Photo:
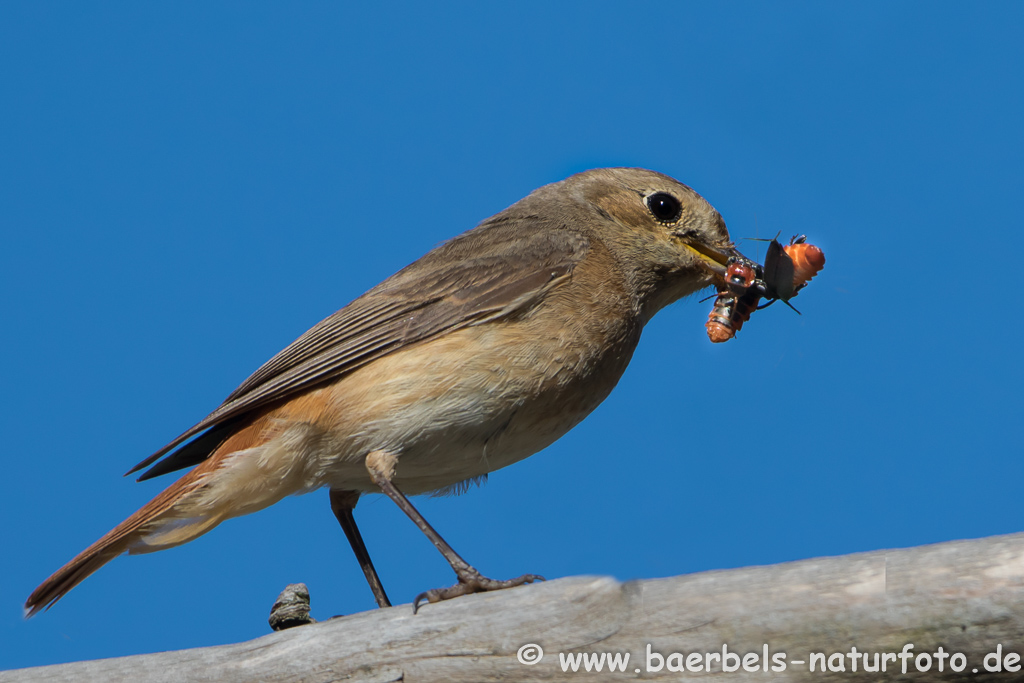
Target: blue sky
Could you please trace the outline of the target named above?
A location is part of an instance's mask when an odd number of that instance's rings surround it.
[[[316,618],[371,609],[372,597],[321,490],[225,524],[190,545],[147,556],[117,558],[37,619],[22,620],[23,599],[46,576],[170,483],[170,478],[138,484],[119,475],[206,414],[259,365],[310,326],[423,253],[543,185],[591,167],[629,165],[657,169],[696,188],[723,214],[734,238],[806,233],[827,255],[827,268],[795,302],[802,317],[780,306],[758,313],[733,342],[712,346],[702,327],[712,303],[685,299],[655,317],[617,390],[591,417],[556,444],[459,498],[419,499],[422,511],[458,551],[489,576],[608,574],[626,580],[984,536],[1024,530],[1020,497],[1021,319],[1014,282],[1024,179],[1024,52],[1019,39],[1024,6],[1008,3],[544,3],[344,6],[335,3],[5,4],[0,9],[0,189],[4,475],[0,480],[0,669],[234,642],[264,635],[269,607],[287,582],[307,582]],[[445,561],[391,503],[376,495],[355,511],[386,587],[397,602],[454,580]],[[204,602],[204,621],[193,618],[195,599]]]

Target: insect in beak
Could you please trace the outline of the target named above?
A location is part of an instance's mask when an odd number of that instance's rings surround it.
[[[782,246],[776,238],[770,241],[763,268],[763,280],[767,289],[765,296],[770,299],[778,299],[787,303],[793,297],[824,267],[825,259],[822,249],[806,242],[806,235],[794,236],[788,245]]]
[[[728,262],[724,276],[724,286],[719,285],[715,303],[706,326],[709,338],[714,343],[724,342],[732,338],[754,311],[780,300],[799,314],[789,302],[824,266],[825,258],[820,248],[806,243],[806,237],[802,236],[792,238],[789,245],[783,246],[775,237],[770,242],[763,267],[734,251],[736,256]],[[761,298],[767,299],[767,303],[758,305]]]

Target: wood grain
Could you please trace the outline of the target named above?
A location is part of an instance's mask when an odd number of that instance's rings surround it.
[[[82,681],[222,681],[310,682],[627,680],[640,679],[739,681],[867,681],[890,680],[951,681],[1024,680],[1022,672],[987,673],[982,661],[1001,644],[1004,661],[1009,653],[1024,653],[1024,533],[998,537],[665,578],[621,583],[606,577],[574,577],[488,594],[481,594],[423,607],[416,616],[407,605],[362,613],[284,631],[239,644],[1,672],[0,682]],[[787,668],[779,672],[722,672],[721,661],[712,664],[713,672],[647,671],[647,647],[660,654],[722,652],[723,643],[734,653],[786,653]],[[930,671],[918,672],[911,657],[907,676],[901,674],[900,660],[887,662],[886,674],[851,670],[850,646],[863,653],[897,653],[910,642],[914,653],[960,652],[968,664],[960,674],[951,670],[947,658],[940,673],[933,657]],[[558,653],[631,653],[625,672],[562,672]],[[843,655],[845,671],[808,671],[811,652]],[[546,655],[530,667],[517,661],[517,650],[527,642],[541,645]]]

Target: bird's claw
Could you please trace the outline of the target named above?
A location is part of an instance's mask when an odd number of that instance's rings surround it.
[[[464,595],[480,592],[486,592],[519,586],[537,581],[546,581],[543,576],[532,574],[526,574],[516,578],[500,581],[485,577],[475,572],[464,577],[459,576],[459,583],[449,587],[428,590],[416,596],[413,605],[415,614],[423,602],[435,603]]]

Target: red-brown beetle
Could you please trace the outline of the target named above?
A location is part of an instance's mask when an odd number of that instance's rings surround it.
[[[724,287],[720,287],[706,326],[709,339],[714,343],[725,342],[732,338],[755,310],[769,306],[777,300],[781,300],[792,308],[788,302],[824,267],[825,258],[821,249],[806,242],[806,236],[792,237],[789,245],[783,246],[775,239],[771,240],[766,255],[764,267],[740,257],[729,262],[727,269]],[[764,305],[757,306],[762,297],[768,300]]]
[[[825,258],[821,249],[814,245],[806,243],[804,236],[800,236],[783,248],[794,264],[794,289],[798,291],[825,266]]]
[[[720,289],[706,325],[708,336],[713,343],[725,342],[732,338],[757,308],[763,287],[758,285],[760,267],[755,263],[740,259],[735,259],[729,263],[725,279],[725,289]]]

